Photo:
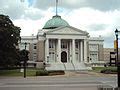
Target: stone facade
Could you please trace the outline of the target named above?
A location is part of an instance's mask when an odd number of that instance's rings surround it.
[[[106,62],[110,62],[110,52],[114,52],[114,48],[104,48],[104,61]]]
[[[88,44],[89,48],[89,51],[88,49],[89,53],[89,57],[91,58],[89,58],[92,63],[99,63],[103,61],[104,61],[103,55],[104,57],[103,50],[103,41],[104,41],[102,37],[100,36],[98,37],[90,37],[89,40],[89,46]]]
[[[62,27],[50,30],[39,30],[38,35],[36,36],[27,36],[22,37],[21,43],[20,46],[21,49],[24,49],[24,43],[27,42],[27,48],[30,52],[30,60],[28,61],[34,61],[32,62],[37,63],[37,67],[40,67],[44,65],[41,63],[46,63],[47,65],[46,69],[51,70],[81,70],[91,68],[84,65],[87,64],[98,63],[102,63],[100,62],[103,61],[103,41],[104,41],[102,37],[89,37],[87,32],[82,31],[77,29],[70,26],[71,27]]]
[[[46,66],[45,68],[48,70],[86,70],[91,69],[90,64],[94,64],[95,63],[97,64],[102,62],[103,64],[103,43],[104,41],[102,37],[101,36],[97,37],[90,37],[88,32],[78,29],[69,25],[66,21],[61,18],[62,17],[57,15],[52,18],[53,19],[48,20],[43,28],[39,30],[37,35],[35,36],[25,36],[21,38],[21,42],[19,46],[21,48],[19,49],[24,49],[24,43],[26,42],[28,43],[27,48],[30,52],[30,60],[28,61],[31,61],[36,64],[37,67],[42,67]]]
[[[114,52],[114,48],[104,48],[104,60],[106,63],[110,62],[110,56],[110,52]],[[119,55],[117,56],[120,56],[119,51],[120,53],[120,47],[118,53]],[[115,57],[115,55],[111,56],[111,57]]]

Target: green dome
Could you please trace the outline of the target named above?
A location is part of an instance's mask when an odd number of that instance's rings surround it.
[[[66,21],[61,18],[61,16],[55,15],[57,16],[53,16],[52,19],[48,20],[43,28],[44,29],[52,29],[62,26],[69,26],[69,25]]]

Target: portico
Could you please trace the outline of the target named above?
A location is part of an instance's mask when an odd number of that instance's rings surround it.
[[[78,30],[70,26],[68,27],[62,27],[58,28],[55,30],[46,31],[45,48],[45,61],[46,63],[51,65],[57,63],[58,65],[58,63],[62,65],[64,64],[68,64],[68,63],[72,65],[73,66],[72,64],[77,65],[75,64],[82,63],[86,63],[87,61],[87,49],[88,51],[87,46],[87,41],[88,33],[83,31]],[[59,32],[60,31],[62,32]]]
[[[86,53],[84,55],[83,50],[84,48],[85,50],[85,47],[86,43],[85,45],[84,40],[78,39],[46,39],[46,43],[45,47],[46,51],[45,54],[46,52],[46,60],[48,63],[53,62],[60,62],[64,63],[71,62],[79,62],[86,61],[82,58],[84,58]],[[62,57],[66,58],[65,62],[64,59],[62,62]]]

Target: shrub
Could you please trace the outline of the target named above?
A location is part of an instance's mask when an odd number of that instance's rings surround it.
[[[46,76],[51,75],[49,76],[54,75],[64,75],[66,73],[64,71],[60,70],[53,70],[49,71],[45,70],[40,70],[36,72],[36,76]]]
[[[38,70],[40,71],[36,71],[36,76],[47,76],[49,74],[48,71],[44,70]]]
[[[115,69],[105,69],[101,70],[101,73],[110,74],[116,74],[117,72],[117,70]]]
[[[62,70],[51,70],[53,71],[48,71],[49,75],[64,75],[66,73]]]

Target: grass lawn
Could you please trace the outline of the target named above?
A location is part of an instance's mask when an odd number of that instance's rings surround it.
[[[0,76],[23,76],[24,74],[24,72],[20,72],[20,69],[16,69],[12,70],[0,70]],[[26,75],[27,76],[36,76],[36,72],[39,71],[40,71],[40,69],[32,68],[27,68]],[[92,69],[92,72],[100,72],[102,70],[108,69],[115,70],[118,68],[116,67],[92,67],[93,71]]]
[[[114,70],[118,68],[116,67],[92,67],[93,70],[91,71],[96,72],[100,72],[101,70],[108,69]]]
[[[20,69],[17,69],[13,70],[0,70],[0,76],[23,76],[25,74],[22,72],[20,72]],[[28,76],[36,76],[36,71],[40,70],[38,69],[27,69],[26,74]]]

